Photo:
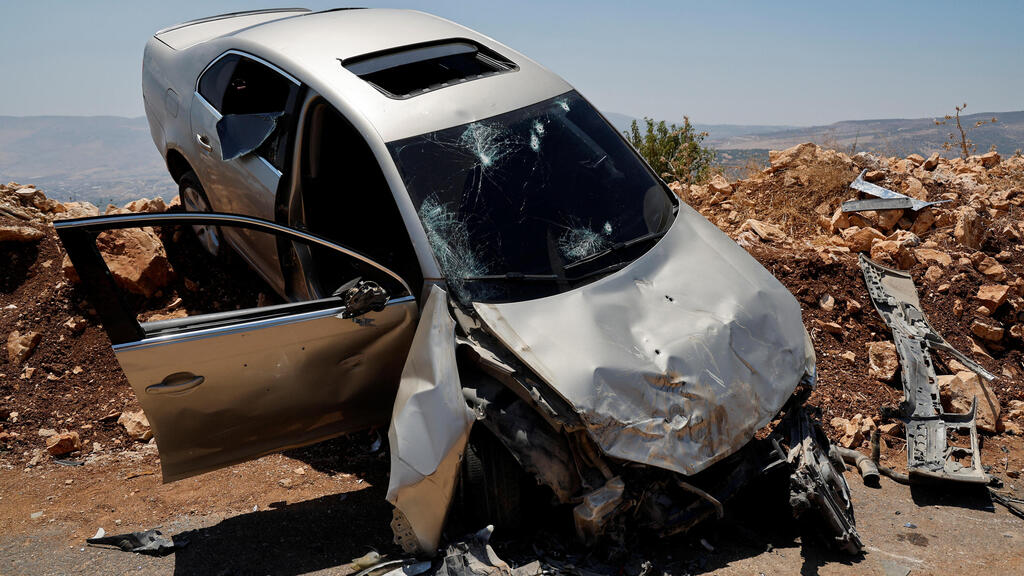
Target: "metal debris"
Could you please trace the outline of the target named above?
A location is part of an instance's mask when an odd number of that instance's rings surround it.
[[[900,361],[904,400],[901,404],[907,439],[908,471],[911,479],[935,478],[969,483],[986,484],[991,478],[982,468],[975,418],[976,398],[968,414],[947,414],[942,407],[930,350],[941,350],[953,356],[985,379],[991,381],[996,377],[949,345],[928,322],[922,310],[912,278],[909,273],[883,267],[861,254],[860,264],[870,297],[877,311],[892,331]],[[949,431],[968,433],[971,447],[951,446],[947,439]]]
[[[871,200],[873,199],[849,201],[843,203],[842,212],[856,212],[870,210],[905,209],[909,208],[915,211],[933,205],[947,202],[951,200],[926,201],[920,200],[901,194],[866,181],[862,178],[868,170],[864,169],[850,185],[851,188],[875,197],[880,200]]]
[[[86,540],[87,544],[95,546],[112,546],[125,551],[149,555],[164,555],[184,547],[188,544],[187,540],[174,540],[165,538],[161,532],[155,529],[144,531],[108,536],[102,536],[103,530],[97,531],[97,536]]]
[[[790,449],[785,459],[793,469],[790,480],[790,504],[797,518],[807,513],[817,512],[830,528],[834,543],[845,552],[856,554],[861,552],[863,545],[855,526],[852,502],[848,487],[842,475],[843,467],[841,460],[826,451],[831,444],[818,427],[813,424],[801,405],[790,421]]]

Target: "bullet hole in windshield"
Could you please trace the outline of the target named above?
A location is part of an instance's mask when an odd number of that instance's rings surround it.
[[[588,257],[610,247],[611,243],[607,236],[611,231],[612,227],[610,222],[606,222],[599,233],[588,226],[574,226],[567,229],[558,238],[558,248],[562,256],[569,262],[574,262]]]

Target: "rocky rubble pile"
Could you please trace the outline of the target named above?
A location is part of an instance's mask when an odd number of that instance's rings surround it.
[[[75,291],[67,279],[75,280],[75,274],[50,225],[55,220],[101,215],[100,209],[88,202],[56,202],[34,187],[0,183],[0,340],[6,344],[0,356],[0,456],[18,449],[30,467],[46,456],[61,457],[99,453],[105,445],[147,441],[153,436],[141,411],[131,409],[136,403],[110,352],[109,344],[83,296]],[[111,231],[100,235],[97,242],[118,284],[134,293],[150,297],[174,277],[163,243],[152,229]],[[173,207],[159,198],[138,200],[121,207],[109,206],[104,213],[161,212]]]
[[[770,152],[770,166],[735,182],[718,175],[705,185],[670,184],[676,193],[743,245],[793,291],[803,305],[805,320],[818,352],[821,385],[812,400],[819,403],[833,427],[832,436],[847,448],[866,442],[868,431],[879,423],[897,444],[902,431],[894,420],[882,425],[881,407],[896,405],[902,398],[897,355],[888,329],[874,311],[861,279],[856,255],[863,252],[884,266],[911,271],[930,322],[952,343],[999,376],[991,385],[955,361],[939,365],[942,401],[947,411],[965,412],[974,396],[978,398],[977,426],[982,432],[1020,434],[1024,423],[1024,255],[1024,157],[1001,158],[995,151],[961,160],[911,155],[905,158],[883,157],[863,152],[851,155],[805,143],[783,151]],[[848,186],[864,170],[867,181],[920,200],[945,202],[916,211],[908,209],[843,213],[842,202],[864,198]]]
[[[168,261],[166,251],[160,239],[152,228],[116,230],[102,233],[97,239],[97,243],[115,279],[121,287],[130,292],[144,296],[151,296],[171,281],[174,272]],[[102,214],[96,206],[88,202],[73,202],[61,203],[46,197],[43,192],[33,187],[11,183],[0,186],[0,214],[20,220],[25,224],[0,224],[0,241],[33,242],[42,239],[46,234],[38,227],[55,220],[96,216]],[[179,203],[177,197],[168,206],[161,197],[141,199],[130,202],[123,207],[108,206],[104,214],[163,212]],[[62,262],[62,269],[70,280],[77,281],[77,276],[69,259],[65,256]]]

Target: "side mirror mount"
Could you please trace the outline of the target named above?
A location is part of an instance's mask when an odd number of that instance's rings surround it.
[[[340,298],[345,309],[338,317],[345,319],[360,316],[370,311],[382,311],[391,297],[385,289],[375,282],[371,281],[362,281],[361,278],[356,278],[340,287],[332,294]]]

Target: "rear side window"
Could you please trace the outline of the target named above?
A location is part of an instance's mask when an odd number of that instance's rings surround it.
[[[202,76],[199,82],[198,91],[209,104],[219,112],[223,113],[223,99],[233,72],[241,56],[236,54],[229,54],[215,62]]]

